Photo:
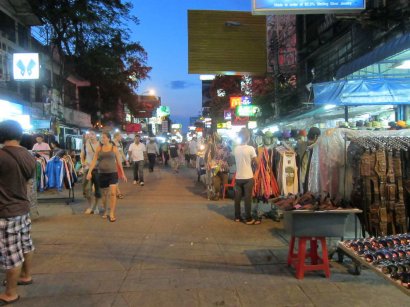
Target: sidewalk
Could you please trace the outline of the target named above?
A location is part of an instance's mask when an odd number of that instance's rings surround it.
[[[82,214],[87,206],[81,198],[81,193],[76,192],[77,201],[70,205],[60,203],[39,205],[40,217],[33,222],[33,236],[36,247],[33,273],[35,281],[33,285],[18,288],[22,299],[15,306],[224,306],[388,306],[392,305],[409,306],[410,297],[369,270],[363,270],[360,276],[349,275],[346,267],[335,262],[331,262],[331,278],[326,280],[321,272],[308,272],[303,280],[295,279],[293,270],[286,267],[287,241],[282,229],[282,224],[271,220],[263,220],[261,225],[250,226],[233,222],[233,201],[229,199],[214,202],[206,200],[202,184],[196,182],[196,172],[192,169],[182,169],[179,174],[172,174],[171,170],[156,169],[154,173],[145,172],[145,187],[132,185],[131,173],[128,169],[129,184],[120,183],[125,198],[118,203],[117,222],[111,224],[99,216]]]

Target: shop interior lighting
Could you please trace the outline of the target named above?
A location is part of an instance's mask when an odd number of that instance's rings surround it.
[[[325,110],[330,110],[335,108],[336,106],[337,105],[330,104],[326,104],[324,107]]]
[[[396,69],[410,69],[410,60],[405,60],[401,62],[397,65],[399,66],[395,66]]]

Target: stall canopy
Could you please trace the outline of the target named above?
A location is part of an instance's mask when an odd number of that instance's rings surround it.
[[[313,84],[314,96],[315,104],[327,104],[347,106],[352,105],[401,105],[410,104],[410,79],[406,78],[398,79],[373,79],[364,79],[342,80],[338,81]]]

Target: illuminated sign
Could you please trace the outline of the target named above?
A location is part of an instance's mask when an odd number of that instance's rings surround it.
[[[40,64],[39,63],[39,53],[13,53],[13,78],[16,80],[34,80],[39,79]]]
[[[227,127],[227,123],[223,122],[225,123],[217,123],[217,129],[226,129]]]
[[[237,96],[232,96],[234,97],[230,97],[230,107],[233,109],[238,106],[244,105],[248,105],[251,104],[251,98],[246,96],[241,96],[243,97]]]
[[[253,14],[269,15],[278,14],[314,14],[335,12],[337,13],[358,10],[364,10],[365,8],[366,0],[312,0],[308,1],[304,0],[252,0],[252,10]]]
[[[248,129],[253,129],[257,128],[257,122],[255,121],[249,121],[248,124]]]
[[[166,116],[170,115],[170,107],[168,106],[161,106],[157,108],[157,116],[160,117]]]
[[[236,115],[241,117],[256,116],[259,111],[259,107],[252,105],[243,105],[241,106],[237,106],[235,112]]]
[[[224,110],[224,119],[227,120],[231,120],[233,116],[233,112],[235,111],[231,110]]]

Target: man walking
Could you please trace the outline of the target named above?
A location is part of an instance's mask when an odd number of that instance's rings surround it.
[[[130,164],[132,161],[133,165],[133,171],[134,179],[133,184],[136,185],[139,181],[140,186],[144,186],[144,175],[143,171],[144,165],[144,160],[147,159],[147,155],[146,146],[142,143],[140,141],[140,136],[136,135],[133,143],[130,145],[128,150],[129,154]]]
[[[18,301],[20,297],[17,293],[17,285],[28,285],[34,283],[31,274],[33,252],[34,248],[30,233],[31,229],[31,222],[29,214],[30,208],[30,203],[27,196],[27,183],[30,178],[33,178],[36,164],[35,160],[26,149],[20,146],[20,141],[23,134],[20,124],[15,121],[7,120],[0,123],[0,142],[5,145],[0,151],[0,257],[3,267],[6,271],[5,292],[0,294],[0,304],[4,305]]]
[[[149,142],[146,146],[149,164],[149,171],[153,173],[154,169],[156,158],[159,153],[158,147],[155,141],[155,137],[151,137]]]
[[[178,173],[179,171],[179,149],[175,139],[172,139],[172,141],[170,145],[169,146],[169,155],[171,158],[172,166],[174,170],[174,173]]]
[[[190,166],[194,168],[196,167],[196,162],[198,150],[198,145],[197,138],[195,137],[193,137],[191,141],[190,141],[188,145],[189,149],[189,152]]]

